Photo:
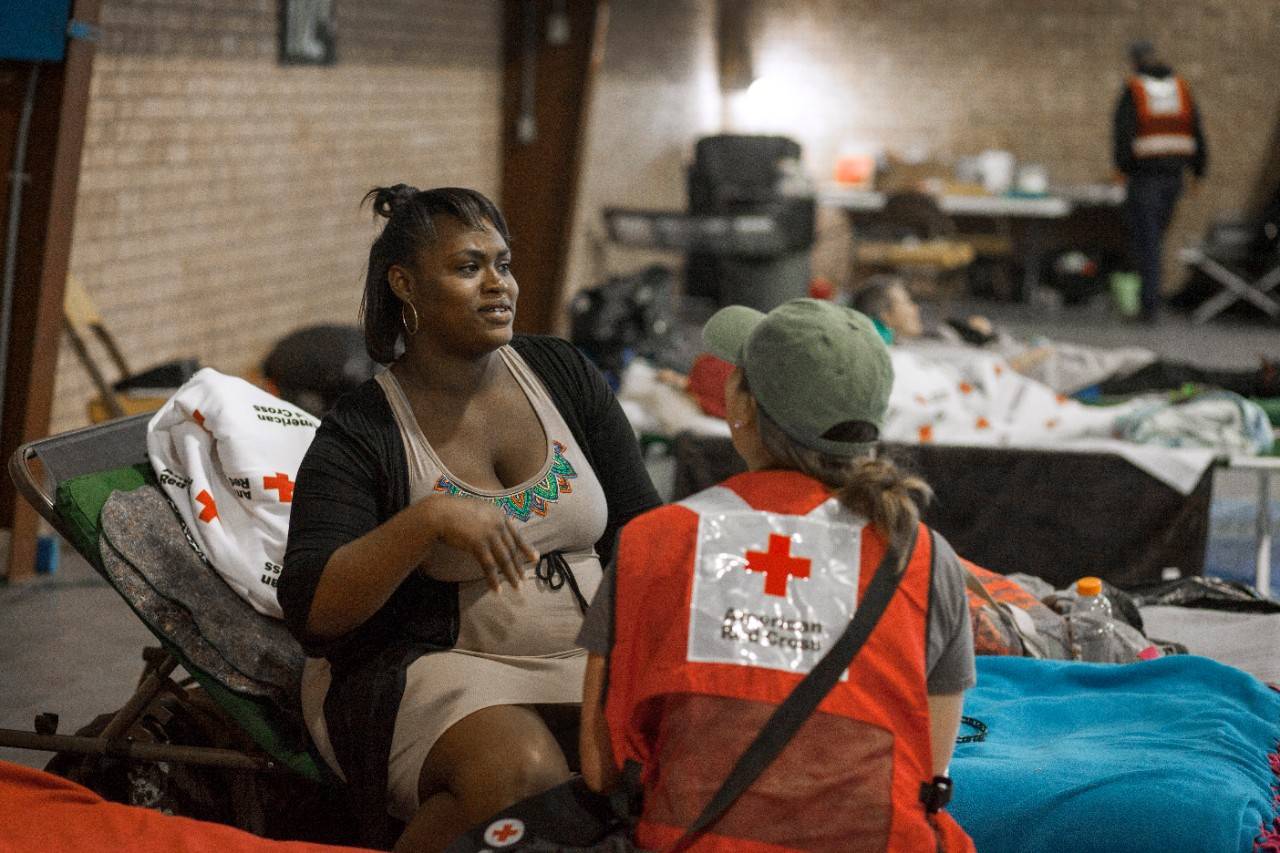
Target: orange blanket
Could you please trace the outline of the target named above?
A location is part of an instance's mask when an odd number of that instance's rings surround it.
[[[303,842],[271,841],[226,825],[167,815],[147,809],[109,802],[86,788],[58,776],[0,760],[0,851],[41,851],[45,853],[84,853],[88,851],[144,853],[169,853],[180,850],[189,853],[334,853],[351,853],[356,849]]]

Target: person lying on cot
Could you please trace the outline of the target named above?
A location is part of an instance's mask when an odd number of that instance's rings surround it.
[[[876,275],[855,293],[851,306],[871,317],[888,343],[910,345],[932,338],[955,344],[967,344],[997,351],[1015,371],[1048,385],[1059,393],[1073,394],[1090,388],[1103,395],[1119,395],[1176,390],[1187,384],[1204,385],[1231,391],[1246,397],[1280,397],[1280,364],[1263,357],[1257,369],[1213,369],[1158,357],[1155,352],[1139,347],[1103,348],[1058,341],[1024,342],[995,327],[988,318],[980,315],[951,319],[927,335],[918,308],[905,284],[893,275]]]
[[[488,814],[569,778],[586,657],[574,640],[618,530],[627,520],[659,504],[631,428],[602,376],[570,344],[556,338],[512,334],[518,295],[506,220],[490,200],[469,188],[419,190],[402,184],[373,190],[365,197],[386,224],[370,249],[362,312],[367,351],[388,368],[339,401],[323,421],[298,473],[279,597],[287,624],[309,653],[303,677],[303,708],[308,729],[326,761],[350,783],[371,842],[386,843],[387,813],[407,824],[395,849],[435,851]]]
[[[666,849],[693,823],[772,712],[845,630],[881,565],[901,577],[886,609],[840,680],[776,758],[697,843],[696,850],[922,851],[974,849],[966,834],[940,807],[965,692],[976,680],[969,616],[960,561],[946,542],[919,522],[919,505],[931,491],[873,451],[894,378],[889,352],[867,317],[831,302],[798,298],[765,314],[739,305],[721,309],[703,328],[707,349],[734,365],[724,390],[733,445],[750,470],[691,498],[644,514],[623,528],[613,564],[588,614],[578,641],[589,650],[581,730],[582,770],[589,787],[603,791],[615,787],[625,765],[644,793],[635,842],[644,849]]]

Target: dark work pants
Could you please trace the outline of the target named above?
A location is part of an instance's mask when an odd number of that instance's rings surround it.
[[[1141,294],[1142,312],[1144,316],[1153,316],[1159,308],[1161,299],[1162,242],[1182,188],[1182,172],[1137,172],[1130,175],[1128,181],[1126,205],[1132,257],[1142,281]]]

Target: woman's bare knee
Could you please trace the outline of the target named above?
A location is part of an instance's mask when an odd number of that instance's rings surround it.
[[[469,801],[488,801],[494,810],[502,808],[526,797],[540,793],[566,780],[570,774],[564,755],[550,734],[534,730],[525,732],[506,741],[478,748],[468,761],[458,766],[450,782],[450,789],[461,799]],[[496,794],[503,802],[491,800]]]
[[[571,775],[563,753],[552,737],[539,737],[512,744],[505,749],[497,751],[495,764],[481,769],[479,776],[491,773],[496,783],[516,794],[518,799],[540,793],[566,780]],[[483,780],[476,778],[477,783],[484,784]]]
[[[533,709],[523,706],[496,706],[473,713],[449,728],[433,748],[423,769],[420,791],[424,798],[434,791],[446,789],[454,795],[463,809],[480,819],[523,798],[542,792],[566,780],[571,775],[563,753],[542,719]]]

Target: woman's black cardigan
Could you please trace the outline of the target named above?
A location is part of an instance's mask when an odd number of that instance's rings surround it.
[[[305,625],[323,568],[334,551],[385,522],[409,504],[408,467],[401,435],[390,407],[375,379],[343,398],[324,419],[300,467],[294,492],[289,539],[277,593],[286,623],[310,655],[329,658],[334,678],[325,701],[325,715],[332,746],[354,795],[356,810],[364,826],[366,843],[385,843],[387,766],[393,727],[409,664],[424,653],[453,647],[459,628],[457,585],[411,573],[376,614],[344,637],[326,644],[306,635]],[[603,563],[609,560],[618,530],[631,518],[659,504],[630,425],[602,375],[571,344],[554,337],[516,335],[511,344],[542,381],[602,486],[608,507],[606,530],[596,546]]]

